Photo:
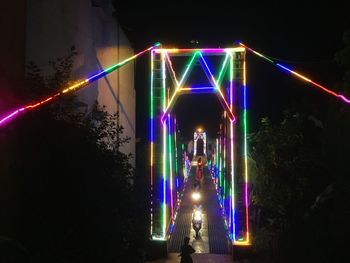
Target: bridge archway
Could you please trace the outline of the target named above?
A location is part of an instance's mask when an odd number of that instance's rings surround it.
[[[195,155],[205,155],[205,149],[204,142],[204,138],[201,138],[197,139],[197,140],[195,148]]]
[[[171,111],[179,96],[183,94],[213,93],[217,96],[223,108],[223,119],[218,137],[212,139],[216,142],[214,161],[210,168],[216,185],[220,202],[230,238],[234,244],[249,244],[248,203],[247,133],[247,106],[246,79],[245,48],[238,47],[223,49],[219,48],[209,49],[172,49],[156,48],[151,51],[151,81],[150,104],[150,172],[151,194],[151,240],[168,240],[173,228],[181,198],[181,194],[188,175],[188,161],[183,147],[179,147],[177,140],[176,120]],[[207,80],[206,85],[196,83],[193,77],[193,69],[195,65],[199,65]],[[181,76],[177,73],[181,71]]]

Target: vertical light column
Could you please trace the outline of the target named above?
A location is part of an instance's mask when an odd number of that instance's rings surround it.
[[[171,136],[172,130],[172,119],[169,113],[168,115],[168,146],[169,164],[169,176],[170,194],[170,206],[171,218],[172,220],[174,215],[173,198],[173,170],[172,172],[173,167],[172,162],[173,162],[172,155],[172,134]]]
[[[227,173],[226,169],[227,159],[226,151],[227,147],[227,115],[225,110],[224,112],[224,116],[223,135],[223,171],[222,175],[223,181],[223,205],[225,210],[225,214],[227,215],[226,204],[227,191],[226,187]]]
[[[224,137],[224,177],[223,175],[224,181],[224,200],[225,214],[226,218],[229,213],[228,208],[229,210],[230,202],[228,202],[228,199],[230,195],[229,186],[230,181],[228,168],[229,162],[229,156],[230,152],[228,147],[230,142],[228,139],[228,133],[227,135],[228,129],[228,121],[227,114],[225,119]]]
[[[198,135],[195,131],[194,136],[194,156],[196,156],[197,152],[197,141]]]
[[[220,196],[221,200],[220,200],[222,203],[222,129],[220,125],[220,129],[219,146],[219,188]]]
[[[176,184],[176,188],[178,192],[179,186],[179,174],[178,163],[178,159],[177,142],[177,135],[176,137],[177,129],[177,122],[175,117],[174,120],[174,124],[173,129],[174,127],[174,138],[173,136],[174,140],[175,152],[175,168]]]
[[[231,214],[230,218],[231,222],[230,228],[231,226],[231,236],[232,240],[235,240],[235,219],[234,221],[235,215],[235,206],[234,185],[235,187],[234,178],[234,149],[234,144],[233,135],[234,137],[233,131],[234,125],[233,120],[230,120],[230,149],[231,169],[231,208],[230,210]],[[233,81],[233,56],[231,51],[230,58],[230,108],[233,113],[233,96],[234,92]]]
[[[166,204],[167,200],[166,186],[167,184],[166,180],[167,178],[166,174],[167,170],[166,162],[167,154],[167,125],[165,121],[163,124],[162,122],[163,130],[163,142],[162,140],[163,146],[163,196],[163,206],[162,204],[163,212],[163,218],[162,229],[163,239],[165,239],[166,234],[167,216],[166,212],[167,208]],[[161,53],[162,73],[162,99],[163,103],[162,105],[163,115],[167,107],[166,101],[166,84],[165,77],[166,79],[165,64],[165,58],[164,53]]]
[[[248,159],[247,152],[247,101],[246,80],[246,65],[245,58],[244,56],[243,67],[243,86],[244,106],[243,116],[244,128],[244,152],[245,164],[244,162],[245,168],[245,190],[244,188],[245,194],[245,208],[246,234],[246,242],[249,243],[249,221],[248,200],[248,162],[247,157]]]
[[[153,82],[154,74],[154,65],[153,67],[154,59],[154,50],[152,50],[151,53],[151,80],[150,86],[151,84],[150,93],[150,176],[151,196],[151,213],[150,217],[151,221],[150,233],[151,237],[153,233],[153,191],[154,187],[153,183],[154,173],[154,104],[153,106],[154,100]]]
[[[215,181],[216,179],[216,186],[218,189],[218,177],[219,173],[218,175],[219,169],[219,140],[220,139],[216,138],[216,156],[215,161],[216,171],[215,175],[216,173]]]
[[[181,183],[184,183],[186,176],[187,178],[187,173],[186,158],[187,158],[185,149],[184,144],[181,144],[181,151],[183,154],[183,159],[182,157],[183,163],[183,168],[182,166],[183,172],[183,182]]]

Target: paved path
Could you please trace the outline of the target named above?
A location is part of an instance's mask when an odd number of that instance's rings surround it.
[[[224,258],[231,258],[229,255],[229,246],[230,242],[228,238],[223,219],[221,216],[220,208],[214,184],[207,166],[204,166],[204,178],[201,189],[201,204],[203,208],[203,225],[200,234],[200,238],[196,240],[194,237],[194,231],[191,225],[191,219],[193,206],[193,202],[191,198],[193,184],[196,167],[192,166],[191,170],[179,212],[175,222],[174,230],[168,245],[168,251],[177,255],[179,252],[185,236],[189,236],[191,239],[190,243],[196,251],[194,257],[199,259],[205,257],[210,261],[201,261],[202,262],[220,262],[218,261],[211,261],[209,259],[218,258],[220,254],[224,255],[220,260]],[[219,261],[223,263],[227,261]]]
[[[195,254],[192,256],[193,262],[194,263],[233,263],[232,256],[228,255],[216,254],[207,254],[204,253],[200,254]],[[178,253],[169,253],[168,255],[168,259],[164,259],[153,261],[149,261],[149,263],[179,263],[180,261],[180,257],[178,257]]]

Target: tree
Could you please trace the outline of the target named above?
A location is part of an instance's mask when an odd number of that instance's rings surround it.
[[[349,190],[350,186],[350,178],[349,180],[350,168],[348,154],[350,146],[350,109],[349,105],[335,100],[331,100],[325,127],[324,137],[329,165],[331,167],[335,182],[335,209],[332,221],[334,227],[333,231],[335,243],[334,255],[341,255],[347,251],[347,241],[350,234],[350,201],[350,194]],[[335,54],[335,59],[340,66],[343,73],[343,78],[339,82],[335,84],[335,88],[341,93],[348,97],[350,96],[350,28],[343,33],[344,48]]]
[[[1,159],[0,172],[0,202],[2,213],[0,224],[0,247],[5,247],[11,243],[24,253],[13,262],[106,262],[119,261],[130,262],[138,256],[134,253],[130,253],[131,245],[135,236],[133,220],[136,216],[132,208],[134,202],[132,192],[133,169],[130,164],[130,156],[119,151],[120,146],[129,141],[123,134],[123,128],[117,122],[118,114],[110,115],[97,103],[89,113],[76,110],[76,101],[73,95],[22,116],[0,130]],[[74,48],[69,56],[51,63],[53,74],[44,77],[39,68],[32,63],[28,79],[28,92],[33,97],[44,96],[60,88],[70,81],[74,55]],[[9,262],[7,258],[0,258],[2,262]],[[29,87],[38,87],[33,92]]]
[[[263,119],[259,130],[251,135],[251,155],[252,159],[250,163],[252,173],[251,204],[254,240],[255,248],[261,251],[271,249],[274,261],[291,262],[297,261],[308,262],[323,262],[336,261],[344,257],[347,250],[347,240],[350,233],[350,191],[348,150],[350,146],[350,106],[332,98],[329,102],[328,115],[322,125],[317,124],[320,120],[315,120],[314,116],[300,114],[295,111],[287,111],[282,122],[278,124],[272,124],[268,118]],[[343,79],[334,85],[334,89],[348,97],[350,93],[350,30],[346,30],[343,37],[346,46],[335,55],[335,59],[343,70]]]
[[[288,243],[302,245],[301,237],[306,237],[305,228],[311,208],[317,195],[329,184],[327,168],[324,161],[324,156],[317,136],[320,132],[309,119],[307,115],[303,115],[294,110],[286,110],[282,123],[274,124],[267,118],[262,118],[260,130],[250,135],[251,155],[253,161],[250,162],[253,169],[251,192],[251,211],[254,216],[252,220],[255,234],[253,243],[257,251],[268,251],[272,258],[278,260],[283,259],[285,263],[295,258],[297,247]],[[303,229],[305,233],[296,232],[297,229]],[[297,251],[301,251],[300,246]]]

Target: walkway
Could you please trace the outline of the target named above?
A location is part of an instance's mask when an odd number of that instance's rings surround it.
[[[214,184],[207,166],[204,167],[204,179],[201,190],[201,203],[203,207],[203,227],[200,232],[201,238],[197,240],[194,237],[194,232],[191,226],[191,218],[193,205],[191,197],[192,189],[196,167],[197,166],[192,166],[190,174],[181,205],[175,224],[173,233],[169,242],[168,252],[179,253],[185,236],[189,236],[191,239],[190,243],[196,251],[196,254],[206,253],[215,254],[229,254],[229,246],[230,242],[227,236],[227,233],[224,226],[224,221],[221,215],[220,208]]]
[[[193,262],[194,263],[233,263],[232,256],[230,255],[209,254],[195,254],[192,256]],[[149,263],[179,263],[181,258],[179,256],[178,258],[178,253],[169,253],[167,259],[162,259],[154,261],[149,261]],[[236,261],[234,262],[238,263],[240,262]]]

